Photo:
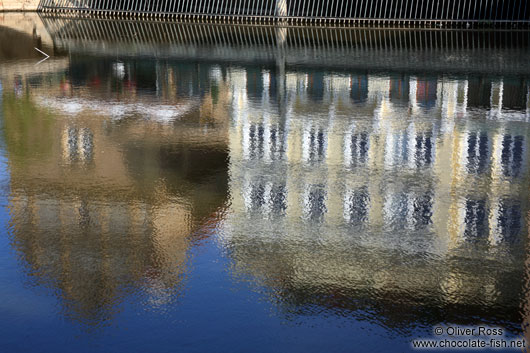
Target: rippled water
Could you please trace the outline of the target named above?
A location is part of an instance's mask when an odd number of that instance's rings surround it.
[[[98,21],[43,18],[37,36],[6,22],[0,29],[1,221],[0,252],[0,347],[2,351],[255,352],[409,351],[411,339],[432,335],[432,327],[438,324],[502,326],[512,335],[525,334],[530,303],[528,296],[528,213],[530,113],[530,59],[527,32],[507,33],[305,29]],[[32,49],[36,45],[53,57],[37,65],[42,56]]]

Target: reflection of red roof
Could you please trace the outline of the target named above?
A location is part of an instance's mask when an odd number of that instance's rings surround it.
[[[436,100],[436,81],[418,80],[417,83],[416,99],[419,101],[426,102]]]
[[[153,267],[148,267],[144,272],[144,277],[147,278],[152,279],[156,279],[160,277],[162,271],[160,269]]]

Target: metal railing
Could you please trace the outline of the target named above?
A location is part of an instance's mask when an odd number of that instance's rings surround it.
[[[40,0],[39,11],[67,14],[85,14],[105,16],[138,17],[200,18],[209,20],[271,22],[285,21],[291,23],[316,23],[371,25],[406,25],[455,26],[474,27],[478,26],[513,27],[529,26],[530,20],[530,6],[527,0],[158,0]]]

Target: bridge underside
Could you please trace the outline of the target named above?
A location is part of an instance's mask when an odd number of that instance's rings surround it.
[[[452,26],[475,27],[498,27],[515,28],[528,27],[530,23],[530,7],[527,0],[318,0],[163,0],[157,1],[145,0],[40,0],[39,11],[66,14],[84,14],[104,16],[198,18],[224,21],[308,23],[318,23],[364,25],[424,25],[442,27]]]
[[[327,70],[392,71],[455,74],[493,74],[528,75],[528,59],[530,51],[530,31],[467,30],[457,31],[453,30],[332,28],[311,26],[297,26],[208,24],[186,21],[148,21],[105,19],[68,18],[42,15],[43,21],[54,42],[56,52],[83,55],[106,55],[110,57],[152,57],[163,60],[203,61],[272,66],[323,68]],[[484,55],[486,50],[490,55]]]

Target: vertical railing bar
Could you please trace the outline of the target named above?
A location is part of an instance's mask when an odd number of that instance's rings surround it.
[[[320,15],[322,14],[322,10],[319,15],[318,10],[320,7],[321,9],[320,1],[325,1],[323,0],[316,0],[318,1],[317,4],[319,5],[317,5],[315,17],[320,17]]]
[[[374,1],[378,1],[376,0],[371,0],[370,3],[369,18],[373,18],[372,13],[373,15],[372,10],[372,6]]]
[[[173,13],[174,13],[179,16],[182,12],[182,8],[183,6],[184,0],[174,0],[174,2],[173,7],[174,5]]]
[[[427,18],[425,19],[433,19],[434,17],[434,4],[436,0],[428,0],[432,2],[431,10],[430,12],[430,16],[426,16]]]
[[[195,14],[196,15],[200,15],[205,13],[202,8],[203,2],[203,0],[198,0],[197,10]]]
[[[405,9],[403,13],[404,20],[405,19],[409,20],[405,22],[409,26],[413,17],[412,14],[415,1],[413,0],[408,1],[406,0],[400,0],[403,5],[404,2],[405,6]],[[410,2],[410,7],[409,5]]]
[[[364,1],[365,0],[354,0],[356,4],[355,7],[355,12],[354,17],[357,21],[361,16],[362,18],[362,9]]]
[[[375,11],[375,18],[377,19],[381,19],[381,12],[383,7],[386,0],[377,0],[379,6],[376,6]],[[379,7],[379,12],[378,10]]]
[[[350,19],[354,18],[357,19],[357,9],[359,4],[359,0],[351,0],[352,2],[351,6],[349,7],[348,18]],[[353,12],[353,16],[352,18],[352,14]],[[355,3],[355,5],[352,4]]]
[[[364,9],[363,18],[366,19],[368,18],[368,2],[371,0],[363,0],[364,4]]]

